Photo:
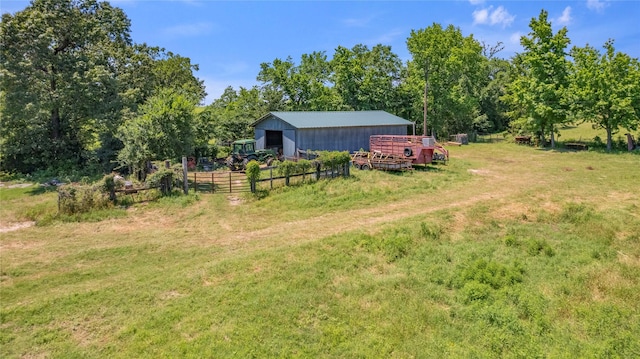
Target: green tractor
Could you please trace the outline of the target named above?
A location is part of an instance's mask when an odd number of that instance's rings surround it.
[[[247,163],[253,160],[270,165],[276,158],[275,151],[266,149],[260,150],[255,150],[256,142],[254,139],[241,139],[233,142],[231,146],[231,153],[226,160],[227,165],[231,171],[245,170]]]

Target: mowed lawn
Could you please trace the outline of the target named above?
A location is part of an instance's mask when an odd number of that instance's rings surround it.
[[[1,212],[7,225],[44,218],[36,226],[0,233],[0,358],[149,358],[176,357],[425,358],[640,357],[640,155],[556,151],[499,143],[452,147],[450,164],[404,173],[352,170],[353,176],[275,190],[263,198],[202,194],[171,198],[112,211],[118,215],[101,221],[70,223],[51,219],[47,213],[56,209],[56,194],[27,188],[0,188]]]

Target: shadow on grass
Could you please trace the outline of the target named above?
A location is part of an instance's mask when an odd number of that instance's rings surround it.
[[[428,164],[424,165],[413,165],[413,167],[415,171],[424,172],[441,172],[444,170],[440,167],[444,165],[437,165]]]
[[[45,186],[41,185],[37,184],[39,185],[35,185],[35,187],[29,189],[26,193],[27,194],[31,196],[35,196],[40,195],[51,192],[55,192],[57,191],[57,187],[53,186]]]

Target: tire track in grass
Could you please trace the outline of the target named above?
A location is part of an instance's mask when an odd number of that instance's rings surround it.
[[[478,185],[463,191],[453,190],[437,197],[423,195],[421,199],[413,198],[381,206],[329,213],[316,217],[282,223],[257,230],[244,231],[239,227],[235,232],[213,239],[198,243],[205,246],[216,245],[224,247],[230,251],[263,249],[285,245],[297,245],[317,240],[341,233],[370,228],[376,228],[381,225],[421,215],[426,215],[442,210],[467,207],[480,202],[490,200],[500,200],[516,195],[523,190],[529,190],[525,187],[500,185],[501,180],[496,183],[495,178],[483,178]]]

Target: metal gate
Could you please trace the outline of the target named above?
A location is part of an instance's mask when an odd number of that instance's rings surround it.
[[[251,188],[250,184],[244,172],[218,171],[211,172],[192,172],[188,173],[189,189],[198,192],[221,193],[231,193],[250,192]]]

